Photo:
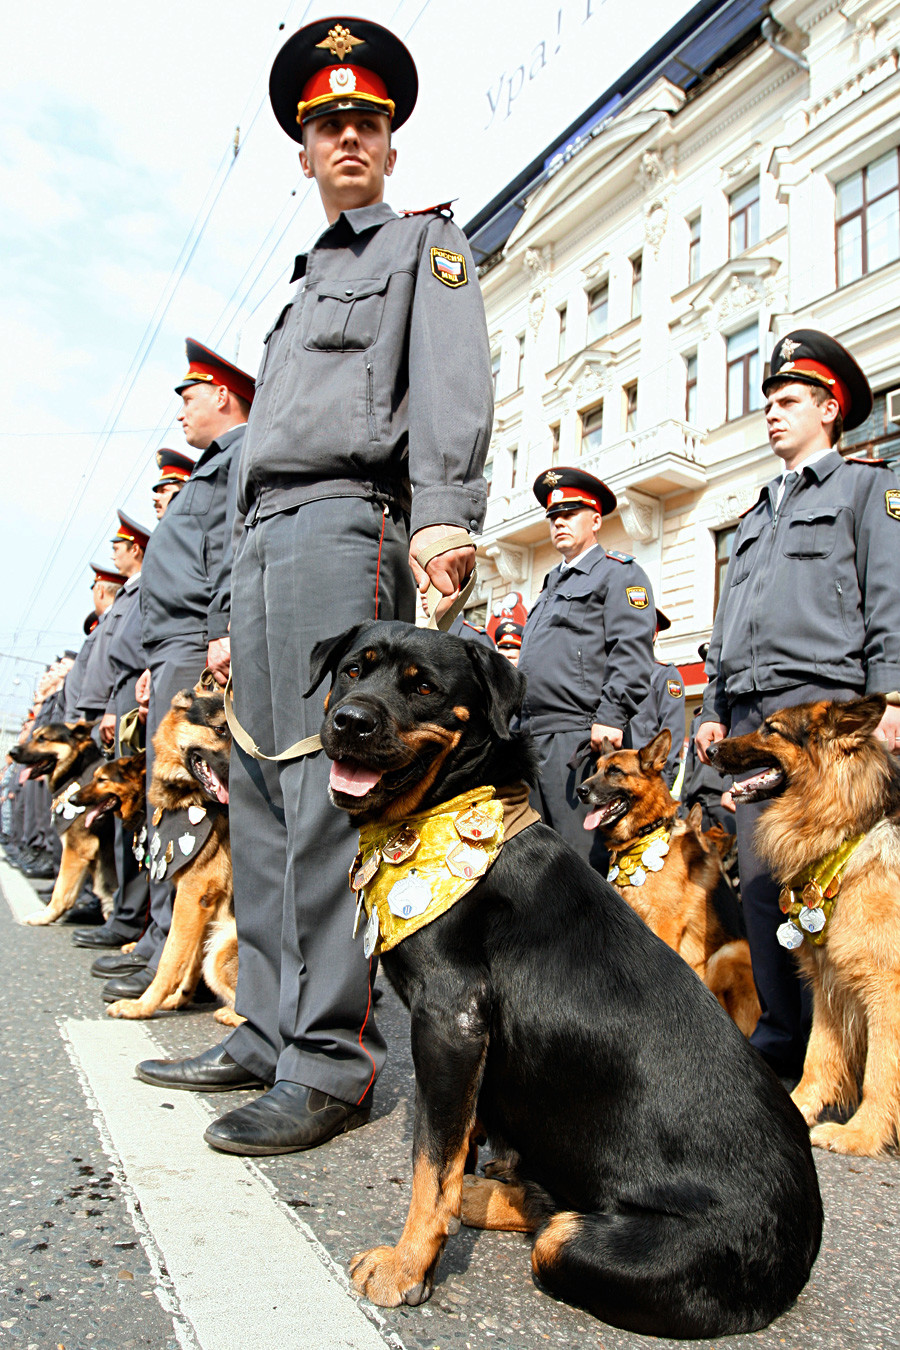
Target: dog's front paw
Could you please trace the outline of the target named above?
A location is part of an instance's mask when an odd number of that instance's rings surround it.
[[[134,1020],[145,1018],[151,1015],[139,999],[120,999],[107,1006],[107,1014],[113,1017]]]
[[[242,1025],[246,1019],[228,1007],[220,1007],[214,1013],[214,1020],[226,1026],[235,1027]]]
[[[804,1091],[798,1086],[791,1095],[791,1099],[802,1115],[806,1123],[810,1127],[814,1126],[823,1108],[823,1103],[820,1094]]]
[[[358,1254],[350,1262],[350,1272],[354,1286],[372,1302],[383,1307],[395,1307],[405,1303],[413,1307],[427,1301],[432,1291],[430,1278],[417,1278],[406,1270],[397,1248],[380,1246]]]
[[[39,912],[25,916],[22,923],[31,926],[45,926],[51,924],[54,920],[54,916],[50,915],[45,911],[39,911]]]
[[[856,1156],[877,1156],[884,1151],[889,1140],[885,1140],[870,1131],[855,1127],[852,1121],[845,1125],[834,1123],[824,1123],[811,1130],[810,1141],[812,1145],[840,1154]]]

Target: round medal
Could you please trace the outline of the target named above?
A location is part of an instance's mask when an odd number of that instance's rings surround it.
[[[787,921],[779,926],[776,932],[776,937],[780,945],[789,950],[794,950],[803,944],[803,935],[799,928],[791,922]]]
[[[421,915],[427,909],[432,899],[431,886],[413,870],[407,876],[402,878],[391,889],[388,895],[388,907],[393,914],[400,918],[407,919]]]

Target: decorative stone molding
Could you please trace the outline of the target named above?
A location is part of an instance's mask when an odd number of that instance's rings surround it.
[[[608,272],[611,255],[607,252],[603,252],[593,261],[582,269],[582,274],[586,282],[592,281]],[[591,232],[595,229],[597,222],[595,218],[590,227]],[[620,209],[621,203],[615,206],[616,210]]]
[[[666,176],[666,168],[662,153],[658,150],[647,150],[642,153],[635,179],[645,192],[658,192],[662,186]]]
[[[895,47],[875,58],[840,85],[832,90],[809,109],[807,119],[808,130],[812,130],[894,74],[900,69],[900,51]]]
[[[659,538],[661,522],[661,506],[658,499],[633,487],[629,487],[618,495],[619,515],[624,528],[630,539],[642,543],[649,543]]]
[[[508,544],[493,543],[484,547],[484,553],[494,564],[500,577],[512,585],[524,582],[527,576],[528,562],[528,549]]]
[[[653,251],[654,258],[658,260],[661,244],[667,228],[669,212],[668,196],[661,196],[648,203],[645,207],[644,214],[644,235],[645,245],[649,246]]]
[[[547,282],[552,263],[552,245],[541,249],[526,248],[523,259],[523,266],[531,275],[528,304],[529,324],[535,333],[539,327],[544,313],[546,302]]]
[[[713,524],[721,526],[736,522],[739,517],[755,503],[759,495],[759,488],[741,486],[730,492],[715,498],[711,503]]]
[[[721,184],[726,187],[731,185],[753,167],[759,167],[759,158],[762,147],[758,140],[745,149],[734,159],[721,167]]]

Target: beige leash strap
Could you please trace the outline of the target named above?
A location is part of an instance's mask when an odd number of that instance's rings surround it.
[[[296,742],[279,754],[268,755],[261,751],[239,721],[234,709],[232,680],[230,672],[224,691],[224,709],[227,723],[235,742],[249,755],[257,760],[276,763],[300,758],[322,749],[321,736],[314,735]],[[429,628],[446,631],[461,611],[476,583],[476,570],[474,568],[452,604],[437,622],[435,614],[438,603],[445,598],[433,584],[429,587],[426,597],[429,613]],[[424,569],[431,560],[440,554],[457,548],[474,546],[474,541],[466,531],[461,530],[424,548],[416,557],[417,564]]]

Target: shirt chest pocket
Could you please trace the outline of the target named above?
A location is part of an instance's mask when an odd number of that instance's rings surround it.
[[[293,302],[289,302],[281,311],[276,321],[266,333],[263,340],[264,350],[258,373],[255,382],[255,390],[257,394],[271,371],[275,355],[280,344],[288,314],[292,310]]]
[[[373,346],[377,339],[385,304],[388,278],[320,282],[306,301],[308,318],[304,342],[305,349],[316,351],[363,351]]]
[[[188,514],[192,516],[202,516],[208,513],[212,504],[215,491],[215,484],[217,475],[215,470],[211,476],[196,475],[192,477],[181,491],[182,501],[179,502],[179,514]]]
[[[735,542],[730,585],[734,587],[742,583],[750,574],[757,551],[757,546],[764,527],[763,521],[759,521],[750,526],[742,536]]]
[[[587,624],[592,601],[595,593],[595,587],[590,577],[579,573],[574,573],[569,577],[563,579],[545,603],[549,625],[575,632],[582,632]]]
[[[826,558],[834,551],[837,534],[840,508],[823,505],[815,508],[807,508],[794,512],[787,524],[783,547],[784,556],[791,558]]]

